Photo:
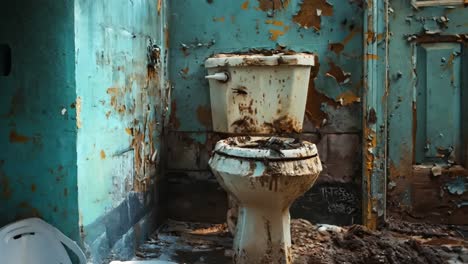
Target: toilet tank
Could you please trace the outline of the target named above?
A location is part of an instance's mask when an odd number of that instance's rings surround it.
[[[209,81],[213,129],[215,132],[247,134],[267,134],[300,132],[302,131],[311,67],[315,66],[314,54],[297,53],[292,55],[277,54],[273,55],[263,55],[259,54],[249,55],[219,54],[207,59],[205,63],[208,73],[206,77]]]

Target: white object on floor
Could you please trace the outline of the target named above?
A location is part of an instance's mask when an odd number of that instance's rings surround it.
[[[56,228],[38,218],[29,218],[9,224],[0,229],[0,249],[1,263],[28,264],[72,264],[64,245],[68,247],[73,253],[77,255],[81,264],[86,264],[86,256],[76,243],[62,233]]]
[[[158,260],[136,260],[132,261],[127,261],[123,262],[119,261],[113,261],[109,264],[176,264],[178,263],[168,261]]]

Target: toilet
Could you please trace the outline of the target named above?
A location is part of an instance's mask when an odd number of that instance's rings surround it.
[[[250,264],[263,263],[292,263],[289,207],[299,197],[312,187],[322,169],[316,146],[311,143],[299,140],[297,136],[302,130],[310,73],[315,61],[314,54],[296,53],[294,54],[247,54],[243,55],[227,54],[219,54],[207,59],[205,63],[208,73],[206,77],[209,82],[213,127],[214,131],[231,136],[216,143],[209,165],[218,181],[228,194],[236,200],[239,205],[238,221],[236,226],[234,244],[234,263]]]

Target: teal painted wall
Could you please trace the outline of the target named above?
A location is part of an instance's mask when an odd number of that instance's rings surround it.
[[[43,1],[39,3],[23,0],[4,3],[0,11],[0,46],[10,45],[12,54],[12,70],[10,76],[0,76],[0,144],[3,150],[0,156],[0,226],[25,217],[38,216],[61,229],[65,234],[82,243],[93,263],[100,263],[111,253],[122,259],[133,257],[135,245],[153,230],[153,225],[160,212],[156,210],[158,194],[155,190],[159,184],[161,135],[167,109],[168,91],[166,71],[167,52],[165,39],[167,28],[164,1],[125,0],[113,1]],[[2,56],[2,70],[5,63]]]
[[[467,207],[461,206],[468,196],[466,192],[462,195],[453,195],[447,188],[447,182],[455,182],[457,176],[463,178],[466,184],[468,172],[464,169],[468,164],[468,132],[467,98],[468,90],[467,71],[468,53],[467,22],[468,10],[464,5],[427,7],[416,10],[403,0],[393,0],[392,7],[396,11],[389,16],[389,29],[392,33],[388,48],[388,82],[388,161],[389,169],[388,178],[392,186],[388,193],[389,210],[404,211],[404,215],[411,220],[422,219],[435,223],[454,224],[466,224]],[[436,178],[432,175],[431,168],[436,163],[445,167],[442,174]],[[459,166],[447,166],[449,162]],[[454,152],[448,155],[451,146]]]
[[[74,10],[73,1],[59,1],[49,0],[37,1],[19,0],[17,1],[2,1],[0,12],[0,43],[10,45],[12,55],[12,70],[10,76],[0,76],[0,145],[2,149],[0,155],[0,226],[21,218],[39,216],[57,227],[72,238],[78,239],[77,169],[75,104],[76,94],[74,74],[75,69],[74,58]]]
[[[77,151],[78,177],[78,199],[82,237],[97,264],[111,251],[123,259],[133,254],[134,242],[144,238],[144,234],[130,234],[130,241],[119,242],[136,224],[154,209],[154,189],[158,182],[160,137],[164,121],[163,114],[166,109],[164,78],[164,58],[166,53],[164,45],[165,6],[156,0],[135,0],[101,1],[79,0],[75,2],[76,81],[78,106],[77,120],[78,128]]]

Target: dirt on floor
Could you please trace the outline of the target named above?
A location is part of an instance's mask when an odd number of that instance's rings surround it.
[[[380,263],[410,264],[425,263],[468,263],[468,241],[456,228],[451,227],[421,224],[415,224],[399,221],[391,221],[379,231],[372,231],[360,225],[341,227],[329,225],[314,225],[304,219],[296,219],[291,222],[292,248],[295,264],[347,263],[353,264],[361,263],[365,264]],[[176,263],[211,263],[216,264],[232,262],[232,238],[226,224],[209,224],[168,221],[147,243],[141,246],[137,252],[138,259],[154,259],[172,261]]]

